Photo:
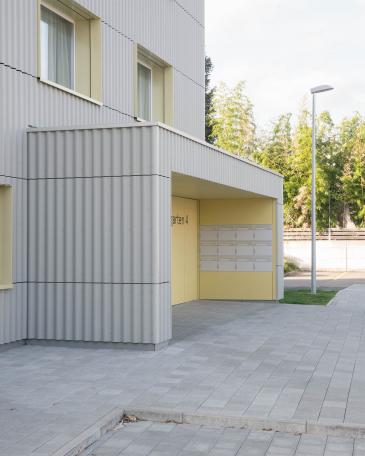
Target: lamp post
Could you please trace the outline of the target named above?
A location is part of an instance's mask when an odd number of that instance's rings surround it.
[[[312,100],[312,176],[311,199],[311,222],[312,228],[311,251],[311,293],[315,295],[317,291],[316,278],[316,132],[315,128],[316,106],[316,94],[328,91],[333,90],[333,87],[326,85],[322,85],[311,88]]]

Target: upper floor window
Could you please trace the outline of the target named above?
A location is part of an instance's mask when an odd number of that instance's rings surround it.
[[[171,66],[150,52],[140,46],[136,46],[136,56],[135,99],[135,105],[136,117],[146,121],[157,121],[172,125],[173,123],[173,70]]]
[[[97,101],[101,101],[101,19],[72,0],[41,0],[40,4],[39,41],[39,75],[42,81],[55,85],[59,88],[69,91],[81,96]]]
[[[73,21],[54,12],[44,6],[41,6],[41,75],[42,79],[51,81],[73,90],[74,88],[74,70],[75,26]]]

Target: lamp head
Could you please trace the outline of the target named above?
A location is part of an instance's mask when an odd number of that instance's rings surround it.
[[[310,89],[311,93],[314,94],[329,91],[335,89],[332,86],[328,85],[320,85],[315,87],[314,87]]]

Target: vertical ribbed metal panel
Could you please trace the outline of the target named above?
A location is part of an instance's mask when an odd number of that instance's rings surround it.
[[[197,138],[204,139],[205,135],[205,124],[200,121],[204,118],[205,112],[205,106],[204,102],[205,98],[205,91],[203,87],[197,84],[193,84],[177,71],[174,71],[174,78],[175,83],[174,88],[174,125],[177,129],[191,134]],[[186,113],[190,112],[190,116],[187,117]]]
[[[180,134],[165,128],[161,128],[160,137],[160,146],[161,150],[160,165],[162,170],[169,170],[179,173],[188,175],[240,189],[260,195],[275,198],[282,203],[282,178],[278,175],[268,170],[265,170],[254,164],[214,148],[198,140]]]
[[[37,35],[36,31],[37,19],[37,0],[0,0],[0,62],[4,63],[30,74],[36,74],[37,68]]]
[[[26,281],[27,247],[27,193],[24,181],[27,177],[27,147],[25,129],[30,125],[38,127],[76,125],[125,124],[133,121],[133,43],[139,43],[175,67],[174,90],[175,126],[198,137],[204,137],[204,31],[201,25],[204,5],[203,0],[177,2],[169,0],[107,0],[79,0],[80,4],[102,18],[103,52],[103,106],[99,106],[40,82],[37,78],[37,0],[0,0],[0,91],[1,95],[0,112],[0,176],[13,177],[11,183],[17,196],[14,205],[14,275],[19,282]],[[18,284],[8,292],[0,292],[0,314],[3,318],[0,327],[0,344],[26,337],[25,325],[26,289],[23,285],[20,293]],[[40,168],[46,165],[37,163]]]
[[[276,263],[277,263],[276,269],[277,291],[277,299],[282,299],[284,296],[284,259],[283,230],[284,226],[283,209],[283,205],[281,201],[277,201],[276,208],[276,217],[277,249]]]
[[[171,336],[169,242],[170,178],[158,173],[158,127],[131,127],[133,128],[39,132],[29,133],[29,243],[29,338],[115,342],[160,343]]]

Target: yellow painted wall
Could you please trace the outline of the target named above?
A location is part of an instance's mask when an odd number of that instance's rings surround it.
[[[0,289],[12,288],[12,216],[12,190],[10,186],[0,185]]]
[[[186,302],[198,299],[199,294],[198,291],[198,201],[190,199],[176,197],[172,197],[172,299],[172,303],[175,304]]]
[[[275,222],[276,218],[275,209],[275,200],[266,198],[259,198],[255,199],[245,199],[239,200],[235,199],[225,200],[200,200],[200,225],[239,224],[272,224],[273,234],[273,265],[272,272],[200,272],[200,299],[235,300],[271,300],[276,299],[276,237]]]

